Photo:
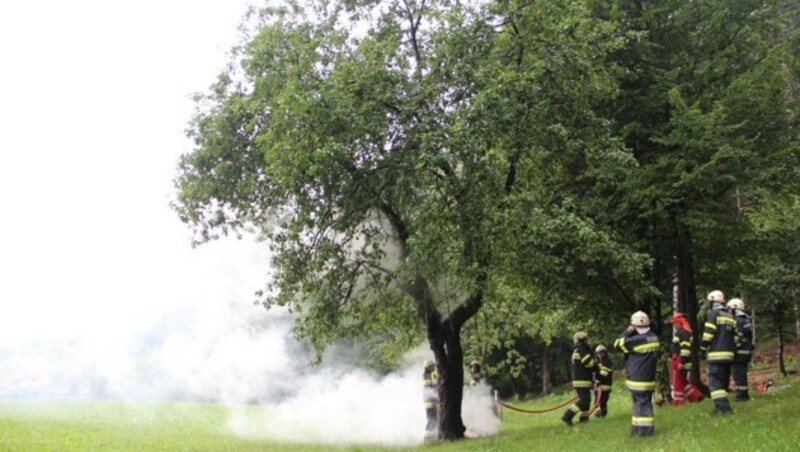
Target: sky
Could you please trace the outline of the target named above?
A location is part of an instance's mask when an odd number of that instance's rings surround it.
[[[402,370],[382,377],[330,363],[311,369],[290,333],[291,318],[281,311],[268,312],[253,303],[255,291],[264,287],[270,269],[266,247],[250,238],[222,240],[191,248],[191,232],[169,207],[178,157],[193,147],[184,133],[193,110],[190,94],[208,89],[228,61],[228,52],[240,36],[237,30],[248,0],[149,0],[127,1],[85,0],[0,1],[0,307],[0,401],[68,398],[132,400],[212,400],[228,404],[257,401],[272,406],[268,424],[232,412],[226,427],[240,435],[301,441],[418,443],[425,420],[421,406],[420,363],[431,355],[425,344],[410,353]],[[375,417],[376,406],[393,406],[392,420]],[[464,415],[481,416],[487,404],[480,408]],[[498,424],[492,421],[487,432],[496,432]]]
[[[0,224],[0,301],[4,310],[0,320],[0,342],[6,344],[29,339],[69,336],[98,328],[110,318],[123,317],[134,321],[148,316],[151,308],[190,299],[207,292],[196,287],[209,281],[202,273],[225,271],[251,285],[257,283],[233,265],[249,271],[247,263],[266,260],[251,242],[191,250],[188,230],[168,207],[178,155],[192,149],[183,132],[193,112],[189,94],[206,89],[227,61],[227,51],[237,40],[236,26],[247,4],[241,0],[191,1],[187,0],[119,2],[83,0],[65,2],[55,1],[3,2],[0,11],[0,143],[3,161],[0,167],[0,203],[5,213]]]

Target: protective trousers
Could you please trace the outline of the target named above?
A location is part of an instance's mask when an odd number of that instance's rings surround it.
[[[708,384],[714,405],[714,412],[718,414],[732,412],[727,393],[731,370],[731,363],[714,363],[708,362]]]
[[[695,402],[702,398],[702,393],[693,384],[689,378],[689,371],[680,368],[680,355],[675,353],[672,358],[670,366],[672,373],[672,405],[677,406],[684,404],[686,402]]]
[[[631,391],[633,405],[632,410],[632,420],[631,435],[643,437],[652,436],[654,433],[654,418],[652,398],[653,396],[653,391],[635,391]]]
[[[437,408],[433,407],[434,408],[426,408],[426,416],[427,420],[426,429],[428,431],[433,431],[437,429],[438,425],[438,421]]]
[[[579,413],[579,422],[587,422],[589,418],[589,411],[591,400],[591,388],[586,388],[580,387],[575,389],[578,396],[578,401],[567,409],[561,419],[566,423],[570,423],[575,415]]]
[[[607,415],[607,410],[608,402],[610,398],[610,385],[608,389],[604,389],[598,386],[595,392],[595,397],[596,403],[598,407],[596,414],[597,417],[603,417]]]
[[[735,395],[735,401],[745,401],[749,400],[748,379],[747,375],[749,363],[747,362],[734,362],[732,365],[732,374],[736,390]]]

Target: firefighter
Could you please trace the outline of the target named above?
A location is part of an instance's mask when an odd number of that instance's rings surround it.
[[[691,349],[693,338],[691,326],[685,314],[676,311],[672,316],[673,334],[671,349],[672,360],[671,358],[670,368],[672,372],[672,405],[678,406],[688,402],[694,402],[702,399],[702,393],[692,383],[690,377],[690,373],[692,366],[691,353]]]
[[[595,352],[595,356],[597,363],[594,376],[595,388],[595,400],[598,407],[595,416],[601,418],[607,416],[607,406],[611,395],[612,383],[613,363],[605,346],[601,344],[596,347]]]
[[[588,333],[580,331],[574,334],[573,339],[574,347],[571,359],[571,366],[573,379],[572,384],[578,395],[578,402],[570,406],[565,412],[562,417],[562,421],[568,426],[572,426],[572,420],[575,415],[579,413],[579,423],[588,422],[589,418],[589,411],[591,402],[592,378],[596,364],[590,347],[588,344]]]
[[[701,343],[701,358],[705,357],[708,362],[708,384],[714,405],[713,414],[726,414],[732,412],[727,393],[730,378],[731,368],[736,349],[736,343],[738,339],[736,321],[731,313],[724,306],[724,294],[717,289],[708,294],[707,299],[710,305],[710,310],[706,317]]]
[[[426,360],[423,365],[424,366],[423,375],[423,397],[426,413],[427,422],[426,427],[425,441],[427,442],[436,439],[438,426],[438,394],[437,390],[438,378],[438,373],[436,367],[435,362],[431,360]]]
[[[482,380],[483,378],[481,370],[481,365],[478,361],[474,360],[470,363],[469,369],[470,371],[470,378],[469,385],[472,386],[478,385]]]
[[[736,390],[735,401],[749,401],[748,379],[747,374],[753,351],[755,345],[753,341],[753,330],[751,321],[745,310],[744,302],[738,298],[733,298],[727,304],[728,309],[735,318],[740,339],[734,358],[731,369]]]
[[[620,337],[614,342],[614,348],[621,352],[625,355],[626,371],[626,387],[630,390],[632,398],[632,421],[631,436],[644,437],[652,436],[654,432],[653,394],[656,387],[656,370],[658,358],[659,338],[650,328],[650,321],[648,315],[641,311],[637,311],[632,315],[630,324]]]

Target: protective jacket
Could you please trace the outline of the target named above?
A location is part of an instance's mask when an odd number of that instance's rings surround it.
[[[574,388],[593,388],[592,380],[593,374],[596,364],[589,346],[584,342],[580,342],[574,346],[571,362],[572,366],[573,379],[572,383]]]
[[[753,330],[751,320],[745,311],[741,310],[736,310],[735,314],[735,318],[740,339],[735,355],[735,362],[745,363],[750,362],[755,345],[753,342]]]
[[[606,357],[598,357],[597,368],[595,374],[595,381],[602,390],[606,392],[610,392],[612,388],[612,383],[613,363],[609,355],[604,356]]]
[[[691,332],[681,328],[676,328],[673,336],[671,348],[671,353],[679,355],[680,369],[689,370],[692,368],[691,357],[691,346],[693,339]]]
[[[659,346],[659,338],[650,328],[645,333],[625,331],[614,343],[614,348],[620,351],[626,355],[626,387],[632,391],[654,391],[657,383],[655,379]]]
[[[711,310],[706,317],[701,343],[701,348],[706,354],[709,363],[730,363],[733,361],[737,343],[739,339],[737,331],[737,323],[733,316],[719,303],[714,303]]]
[[[437,384],[438,380],[438,372],[434,370],[429,372],[425,371],[423,374],[423,397],[425,408],[430,409],[435,408],[438,402]]]

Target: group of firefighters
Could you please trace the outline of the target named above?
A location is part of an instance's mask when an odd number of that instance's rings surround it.
[[[699,350],[700,358],[707,360],[708,385],[714,408],[712,414],[725,414],[733,412],[727,397],[731,375],[735,385],[735,401],[749,401],[747,373],[754,345],[752,324],[741,299],[735,297],[726,303],[722,291],[714,290],[707,295],[709,309],[705,321]],[[614,341],[613,348],[624,355],[625,385],[632,395],[632,411],[631,436],[648,437],[654,434],[653,396],[656,388],[656,373],[660,342],[658,335],[652,330],[649,316],[640,310],[631,315],[629,327]],[[594,389],[596,407],[595,416],[601,418],[608,414],[608,403],[612,390],[613,363],[606,347],[601,344],[591,350],[588,333],[580,331],[573,335],[574,348],[571,357],[572,384],[577,394],[577,401],[565,410],[561,420],[570,427],[576,414],[580,423],[589,421],[592,393]],[[676,405],[703,400],[703,395],[691,380],[693,333],[686,314],[675,312],[672,317],[673,335],[671,347],[672,404]],[[423,381],[428,435],[436,431],[438,395],[436,389],[438,377],[435,364],[431,359],[424,362]],[[469,385],[477,385],[482,379],[480,362],[474,361],[470,363]]]
[[[708,361],[708,385],[714,406],[712,414],[726,414],[732,412],[728,397],[729,379],[733,376],[735,387],[735,401],[749,401],[747,372],[754,345],[752,324],[741,299],[733,298],[726,305],[722,291],[716,290],[708,294],[709,310],[704,323],[700,347],[700,358]],[[644,312],[638,311],[631,316],[630,324],[613,345],[616,350],[623,353],[625,361],[625,384],[632,397],[632,436],[648,437],[654,435],[653,395],[656,388],[656,373],[660,340],[651,328],[650,319]],[[591,393],[594,387],[597,408],[596,417],[607,416],[607,405],[611,390],[612,364],[605,346],[599,344],[592,355],[587,332],[579,331],[573,337],[574,347],[571,360],[573,376],[572,384],[577,393],[577,402],[568,408],[562,416],[562,421],[570,427],[576,414],[579,422],[589,422]],[[672,316],[673,336],[671,348],[672,404],[677,405],[701,400],[703,395],[691,382],[692,329],[685,314],[677,312]]]

